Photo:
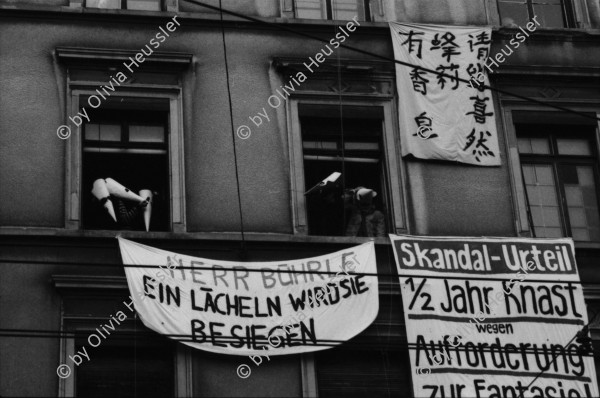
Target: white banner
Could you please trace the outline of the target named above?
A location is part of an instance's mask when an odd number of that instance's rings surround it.
[[[572,338],[589,322],[575,260],[572,239],[466,238],[391,236],[394,249],[401,287],[413,379],[414,397],[425,397],[522,397],[598,397],[594,357],[579,350],[581,346]]]
[[[395,57],[399,60],[452,76],[444,77],[413,67],[396,64],[396,78],[399,97],[399,117],[403,155],[411,154],[418,158],[448,160],[483,166],[501,165],[493,99],[490,91],[478,88],[480,83],[489,84],[484,64],[489,54],[491,39],[491,28],[430,25],[422,25],[390,22],[390,26]],[[471,79],[471,85],[461,82],[455,78]]]
[[[270,262],[234,262],[213,260],[177,254],[118,238],[124,265],[154,265],[162,268],[125,267],[128,285],[137,312],[145,326],[159,333],[169,335],[192,347],[218,353],[238,355],[265,355],[265,350],[269,350],[268,356],[301,353],[323,350],[348,340],[360,333],[374,321],[379,309],[377,277],[354,274],[367,273],[376,274],[376,262],[373,242],[319,257],[297,260]]]

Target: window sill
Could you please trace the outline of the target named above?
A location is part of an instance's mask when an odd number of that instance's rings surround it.
[[[57,228],[27,227],[0,227],[0,236],[45,237],[88,238],[114,238],[119,235],[128,239],[161,240],[200,240],[241,241],[241,234],[236,232],[194,232],[190,233],[166,232],[123,231],[105,230],[72,230]],[[324,244],[356,245],[371,241],[374,241],[376,245],[391,245],[391,240],[387,237],[366,238],[360,237],[346,237],[314,236],[268,233],[246,233],[244,235],[245,240],[251,242],[317,243]]]
[[[29,227],[0,227],[0,237],[14,237],[29,238],[33,237],[64,238],[103,239],[112,239],[119,235],[127,239],[145,240],[220,241],[241,242],[241,233],[233,232],[156,232],[101,230],[73,230],[57,228]],[[357,245],[372,241],[379,246],[391,246],[391,240],[387,237],[366,238],[360,237],[322,236],[314,236],[271,233],[259,233],[245,232],[244,237],[246,242],[267,243],[284,243],[338,245],[342,246]],[[600,242],[575,242],[575,250],[600,250]]]
[[[540,27],[532,32],[528,32],[533,40],[555,40],[559,38],[563,41],[566,39],[581,38],[585,38],[591,40],[597,40],[597,38],[600,34],[600,29],[572,28],[548,28]],[[494,26],[493,29],[494,34],[496,34],[500,37],[505,38],[513,38],[515,34],[522,32],[519,28],[506,27],[500,26]]]
[[[574,243],[576,251],[578,249],[600,249],[600,242],[587,242],[575,241]]]

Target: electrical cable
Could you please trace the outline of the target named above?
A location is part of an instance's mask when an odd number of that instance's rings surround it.
[[[162,269],[163,271],[169,268],[162,265],[134,265],[120,264],[98,263],[69,263],[58,261],[36,261],[10,260],[0,259],[0,264],[14,264],[18,263],[23,264],[53,265],[87,267],[110,267]],[[369,276],[399,278],[400,276],[395,273],[382,273],[356,272],[352,271],[344,272],[340,267],[340,271],[322,271],[310,270],[306,271],[300,270],[292,270],[276,269],[272,270],[257,268],[245,268],[244,271],[253,272],[285,273],[298,274],[331,275],[337,275],[343,272],[351,276]],[[240,272],[240,268],[232,267],[216,267],[218,268],[196,266],[192,267],[182,266],[178,266],[171,269],[172,271],[189,269],[198,270],[225,271],[235,271]],[[464,276],[413,275],[409,277],[403,276],[405,278],[442,279],[459,280],[466,280]],[[537,279],[527,278],[527,282],[546,283],[557,283],[579,285],[583,285],[582,281],[562,281],[543,279]],[[483,277],[469,276],[468,280],[495,281],[510,281],[510,277],[488,277]],[[589,286],[595,286],[600,285],[600,283],[585,283]],[[517,282],[518,279],[511,279]],[[297,260],[287,260],[290,261],[299,261]]]
[[[528,390],[535,382],[538,378],[542,376],[546,370],[542,370],[528,385],[525,390],[521,392],[519,398],[523,398],[523,392]],[[582,327],[582,330],[586,330],[593,322],[598,316],[600,313],[599,311],[587,324]],[[552,361],[547,365],[547,369],[551,368],[550,367],[555,361],[558,357],[558,355],[553,355]],[[577,337],[578,333],[574,336],[573,336],[565,346],[566,347],[570,345]],[[581,355],[584,356],[590,356],[588,355]],[[595,356],[597,355],[593,355],[591,356]]]
[[[263,25],[272,27],[327,44],[330,42],[319,37],[290,28],[282,24],[266,21],[227,10],[194,0],[182,0],[207,8]],[[450,75],[407,62],[398,60],[360,49],[343,44],[339,44],[340,47],[359,53],[397,64],[428,72],[436,75],[468,84],[471,81],[459,77]],[[600,121],[600,117],[593,116],[587,113],[578,111],[514,93],[495,87],[494,87],[482,83],[477,86],[493,91],[540,105],[575,114],[587,118]]]
[[[341,53],[337,52],[337,69],[338,91],[339,111],[341,142],[342,166],[342,210],[342,228],[341,233],[345,236],[347,227],[346,224],[346,207],[345,203],[346,197],[346,181],[347,175],[346,171],[345,148],[344,125],[343,114],[343,102],[342,98],[341,75],[341,65],[340,54]],[[332,26],[335,34],[337,25]],[[352,195],[352,202],[354,199],[354,195]]]
[[[105,329],[104,332],[113,339],[126,340],[131,338],[160,339],[167,337],[177,341],[202,343],[206,342],[233,343],[239,343],[246,345],[253,341],[257,343],[269,343],[269,336],[254,336],[250,338],[242,336],[217,334],[202,334],[203,341],[199,341],[199,337],[192,334],[166,334],[158,333],[149,329],[145,331],[113,331],[109,334]],[[375,336],[357,336],[352,340],[324,339],[318,339],[318,342],[307,344],[299,344],[305,346],[316,346],[331,347],[350,342],[353,346],[362,347],[371,347],[375,348],[384,347],[413,350],[424,349],[421,344],[407,342],[405,337],[397,337],[397,342],[384,341],[385,335]],[[15,338],[77,338],[101,333],[96,330],[85,330],[63,331],[32,329],[0,329],[0,336]],[[282,325],[280,329],[285,336],[281,336],[278,332],[274,332],[270,335],[272,341],[274,336],[285,337],[285,341],[301,343],[306,342],[307,338],[295,337],[286,333]],[[535,354],[539,351],[533,347],[519,347],[518,353]],[[495,348],[482,346],[477,348],[478,352],[491,353],[499,350]],[[452,347],[452,350],[466,353],[474,349],[464,346]],[[600,353],[592,352],[582,353],[582,357],[600,357]],[[438,342],[438,349],[444,351],[444,345]],[[501,352],[515,352],[502,347]],[[569,347],[574,338],[562,347]],[[103,336],[105,341],[108,338]],[[98,320],[102,322],[107,320]]]
[[[228,98],[230,120],[232,137],[233,152],[234,156],[235,173],[237,189],[238,203],[240,218],[241,246],[241,253],[242,259],[246,254],[243,215],[241,193],[239,175],[239,170],[236,145],[236,133],[234,127],[234,121],[232,103],[232,98],[230,84],[230,79],[228,65],[227,50],[223,17],[223,13],[221,10],[220,14],[221,28],[223,48],[225,69]],[[222,0],[219,0],[219,9],[222,10]]]

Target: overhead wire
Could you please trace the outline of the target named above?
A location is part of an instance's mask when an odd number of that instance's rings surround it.
[[[338,91],[339,115],[340,125],[341,145],[342,167],[342,204],[342,224],[341,233],[345,236],[346,220],[346,211],[345,200],[347,200],[346,195],[346,181],[347,175],[346,170],[345,147],[344,125],[343,114],[342,83],[341,85],[341,63],[340,54],[338,51],[336,55],[337,63],[337,69]],[[337,25],[333,24],[333,30],[335,34]]]
[[[66,331],[34,329],[14,329],[0,328],[0,336],[7,337],[55,338],[76,338],[100,333],[94,329],[84,330],[72,330]],[[200,343],[198,335],[190,334],[174,334],[164,333],[158,334],[149,329],[140,331],[120,331],[116,330],[109,333],[103,329],[104,333],[109,335],[121,338],[133,337],[137,336],[141,338],[158,338],[167,337],[181,341],[187,341]],[[239,335],[229,335],[204,333],[202,337],[212,341],[223,342],[239,342],[242,340],[247,342],[249,338]],[[409,349],[423,349],[422,344],[418,343],[410,343],[406,341],[406,336],[396,336],[396,342],[390,344],[393,347],[401,347]],[[305,344],[307,346],[313,345],[318,346],[332,346],[347,342],[349,340],[333,339],[319,339],[317,343]],[[351,341],[360,345],[370,345],[366,337],[376,340],[383,339],[386,335],[379,335],[375,336],[357,336]],[[297,337],[293,337],[291,333],[285,336],[285,341],[299,342],[308,340],[305,338]],[[255,335],[249,340],[259,342],[269,342],[268,336]],[[521,347],[518,351],[530,354],[535,353],[536,349],[532,347]],[[468,352],[471,348],[457,345],[456,347],[452,346],[452,350]],[[482,352],[493,352],[496,348],[481,346],[476,349]],[[600,356],[600,353],[594,354],[591,353],[583,355],[588,357],[595,356]],[[94,319],[94,321],[103,322],[111,319],[110,318],[104,319]],[[275,325],[284,333],[284,325]],[[571,343],[573,339],[563,346],[566,347]],[[276,331],[271,334],[277,336]],[[388,344],[382,341],[381,344]],[[441,347],[446,347],[442,343]],[[435,343],[439,346],[441,343]],[[428,342],[427,346],[431,346]]]
[[[220,14],[221,28],[221,32],[223,48],[225,70],[228,99],[230,121],[235,170],[235,175],[237,190],[238,206],[240,217],[241,249],[241,257],[244,258],[246,254],[244,225],[241,192],[239,174],[239,169],[237,153],[236,138],[236,133],[234,127],[234,123],[232,99],[230,84],[230,80],[225,32],[225,28],[223,18],[223,13],[221,10]],[[219,0],[219,9],[222,10],[222,0]]]
[[[528,385],[523,392],[522,391],[518,398],[523,398],[523,393],[529,389],[535,382],[538,378],[542,377],[546,370],[542,370]],[[594,316],[587,324],[582,327],[582,331],[587,329],[596,319],[600,313],[598,311]],[[565,346],[567,347],[578,337],[579,332],[573,336]],[[548,363],[547,368],[550,369],[550,366],[555,362],[559,355],[553,355],[552,362]],[[592,354],[591,356],[596,357],[600,357],[600,354],[596,355]],[[589,354],[584,356],[590,356]],[[593,349],[592,352],[593,354]]]
[[[260,268],[244,268],[243,271],[254,272],[284,273],[297,274],[334,275],[344,272],[350,276],[367,276],[401,278],[399,277],[410,278],[464,280],[465,276],[456,276],[446,275],[442,276],[434,275],[417,274],[408,276],[400,276],[396,273],[363,272],[345,271],[338,267],[340,271],[336,271],[336,268],[329,271],[276,269]],[[86,263],[76,262],[70,263],[59,261],[17,260],[12,260],[0,259],[0,264],[14,264],[51,265],[87,267],[142,268],[169,270],[168,266],[151,264],[140,264],[136,265],[124,264],[100,263]],[[192,266],[176,266],[169,271],[184,270],[234,271],[241,272],[240,268],[235,266],[231,267],[224,267],[220,266],[214,267]],[[526,281],[540,283],[558,283],[578,285],[583,285],[582,281],[564,281],[549,279],[535,279],[531,276],[535,274],[526,274],[531,275]],[[469,276],[468,280],[493,281],[509,281],[511,277],[485,277]],[[283,261],[296,262],[306,260],[305,258],[298,260],[285,260]],[[600,285],[600,283],[586,283],[586,285],[593,286]],[[520,279],[511,279],[517,281]],[[525,269],[518,269],[522,271]]]

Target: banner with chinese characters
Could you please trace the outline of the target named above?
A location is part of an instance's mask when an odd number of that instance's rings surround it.
[[[483,65],[489,55],[491,39],[491,28],[483,28],[411,24],[390,22],[395,59],[409,63],[416,67],[396,64],[396,77],[399,100],[399,113],[402,149],[402,155],[413,154],[416,158],[447,160],[483,166],[500,166],[500,158],[493,100],[491,93],[479,85],[490,85]],[[448,75],[447,77],[428,72],[420,67]],[[469,84],[460,81],[456,78],[470,80]]]
[[[366,329],[375,319],[379,310],[378,284],[374,243],[370,242],[330,254],[306,259],[271,262],[235,262],[214,260],[178,254],[118,238],[124,264],[137,266],[124,268],[135,309],[143,322],[148,328],[195,348],[217,353],[237,355],[285,355],[323,350],[347,341]]]
[[[599,397],[594,358],[584,342],[575,338],[588,322],[586,307],[576,264],[573,241],[569,238],[555,239],[418,237],[391,235],[400,282],[411,365],[414,397]]]

